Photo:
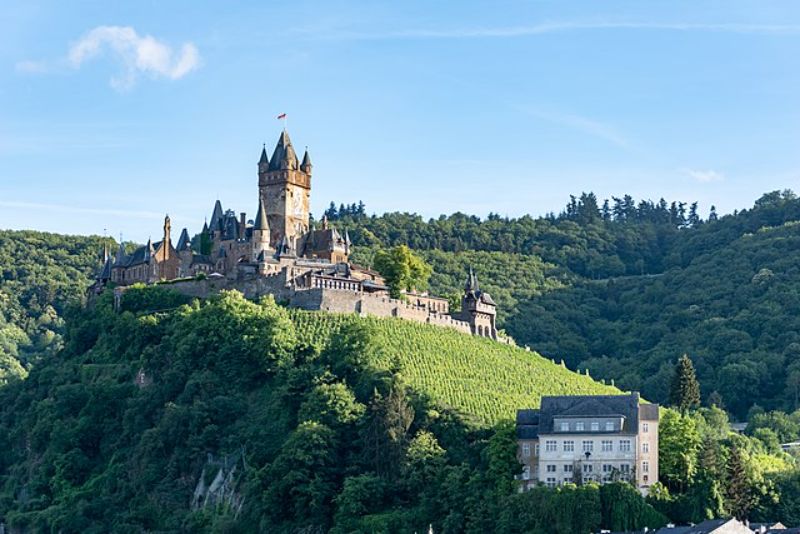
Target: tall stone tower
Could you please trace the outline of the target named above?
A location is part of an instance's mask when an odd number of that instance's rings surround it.
[[[302,162],[299,161],[288,134],[284,129],[280,136],[271,159],[267,157],[265,147],[262,151],[258,165],[259,183],[259,197],[265,209],[270,233],[270,245],[274,250],[285,236],[293,244],[309,231],[310,196],[312,167],[307,150]]]

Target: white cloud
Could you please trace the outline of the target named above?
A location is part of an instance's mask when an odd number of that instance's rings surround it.
[[[144,74],[156,78],[179,79],[200,66],[200,55],[195,45],[189,42],[183,44],[179,52],[163,42],[149,35],[141,36],[131,27],[111,26],[100,26],[91,30],[70,48],[68,56],[69,63],[76,69],[85,62],[97,56],[107,48],[121,64],[123,72],[111,79],[111,85],[119,90],[131,87],[136,81],[139,75]]]
[[[712,170],[683,169],[682,172],[698,182],[704,183],[719,182],[723,181],[725,178],[722,173]]]

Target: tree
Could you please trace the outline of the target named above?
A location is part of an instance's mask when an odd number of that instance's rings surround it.
[[[742,521],[746,520],[750,512],[757,502],[753,493],[750,483],[744,456],[740,448],[734,444],[729,451],[728,459],[726,463],[726,480],[727,484],[726,493],[726,498],[729,511],[733,516]]]
[[[695,419],[687,415],[669,409],[664,411],[659,427],[659,461],[660,475],[670,489],[683,491],[694,479],[697,469],[697,454],[700,443],[700,437]]]
[[[685,353],[677,362],[670,388],[670,403],[684,413],[700,404],[700,389],[692,362]]]
[[[375,254],[374,267],[384,276],[389,287],[390,293],[393,298],[402,298],[402,291],[423,290],[427,288],[429,278],[432,272],[431,266],[413,252],[405,245],[399,245],[387,250],[380,250]]]

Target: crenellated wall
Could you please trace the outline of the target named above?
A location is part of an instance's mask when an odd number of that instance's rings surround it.
[[[266,295],[273,295],[277,301],[287,303],[291,307],[309,310],[317,310],[338,313],[356,313],[363,316],[394,317],[451,328],[470,334],[471,330],[469,323],[446,314],[428,312],[426,308],[402,300],[345,289],[335,289],[327,287],[317,287],[297,289],[292,286],[286,269],[273,274],[242,280],[232,280],[220,277],[216,277],[198,280],[188,280],[171,283],[168,287],[189,296],[197,298],[208,298],[224,290],[237,290],[243,293],[246,298],[256,299]]]

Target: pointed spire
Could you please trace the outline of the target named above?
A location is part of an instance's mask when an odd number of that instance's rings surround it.
[[[322,230],[328,230],[329,227],[327,214],[323,214],[322,225]]]
[[[266,145],[264,144],[262,148],[262,150],[258,164],[259,166],[259,170],[265,170],[268,168],[269,164],[269,160],[266,151]]]
[[[284,129],[281,134],[269,164],[269,170],[292,169],[298,168],[299,164],[298,159],[295,152],[288,134]]]
[[[312,166],[311,161],[307,146],[306,148],[302,162],[300,166],[300,169],[307,174],[311,174]]]
[[[125,248],[122,238],[122,235],[120,235],[120,241],[119,246],[115,260],[114,265],[123,265],[126,259]]]
[[[222,206],[220,200],[217,200],[212,213],[211,220],[209,227],[213,231],[217,230],[217,228],[223,216],[223,211]]]
[[[465,292],[469,293],[474,292],[478,290],[478,284],[476,275],[474,273],[472,266],[470,266],[468,275],[467,280],[465,284]]]
[[[183,228],[178,241],[177,250],[179,251],[190,250],[191,246],[191,241],[187,229]]]
[[[263,202],[261,198],[259,198],[259,204],[257,216],[254,225],[254,230],[269,231],[268,221]]]

